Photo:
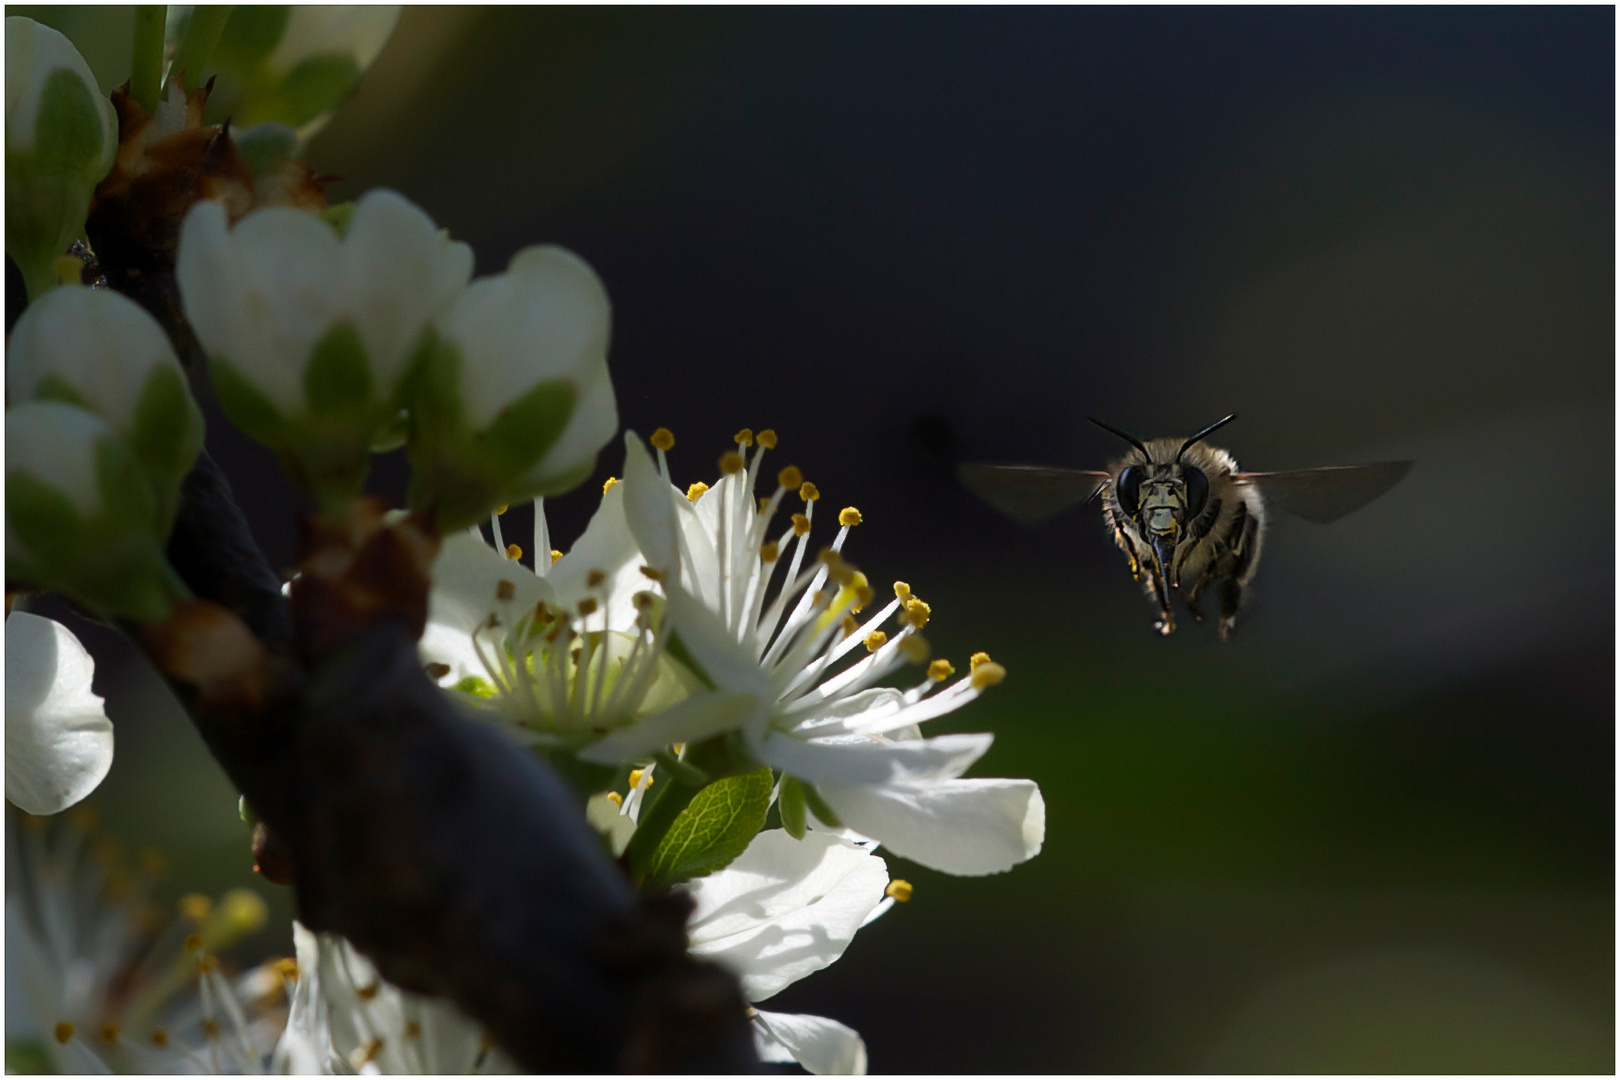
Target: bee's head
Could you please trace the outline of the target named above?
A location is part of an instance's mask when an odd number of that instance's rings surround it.
[[[1185,535],[1188,524],[1202,512],[1209,500],[1209,480],[1203,469],[1181,462],[1182,455],[1207,435],[1235,418],[1233,413],[1184,441],[1171,458],[1169,450],[1175,445],[1173,441],[1157,441],[1151,449],[1138,439],[1095,419],[1091,422],[1127,440],[1138,452],[1127,457],[1127,464],[1114,481],[1114,493],[1121,509],[1151,536],[1178,541]]]

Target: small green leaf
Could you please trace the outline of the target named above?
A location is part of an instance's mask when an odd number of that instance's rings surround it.
[[[802,839],[807,832],[807,805],[804,787],[798,780],[790,776],[784,775],[781,780],[777,802],[783,827],[794,839]]]
[[[527,474],[559,437],[573,410],[576,391],[571,381],[564,379],[544,380],[500,411],[480,439],[484,454],[501,478],[515,480]]]
[[[772,770],[766,768],[718,780],[701,790],[675,820],[659,844],[648,875],[663,885],[688,880],[721,870],[744,851],[764,823],[773,784]]]
[[[180,372],[172,367],[159,365],[153,368],[140,392],[134,413],[134,427],[131,437],[131,448],[137,461],[156,478],[177,480],[190,470],[200,448],[202,431],[201,417],[190,397]]]
[[[283,447],[287,438],[286,420],[275,405],[226,361],[215,359],[210,362],[209,369],[214,391],[227,417],[246,434],[257,441],[273,448]]]
[[[363,413],[372,402],[371,376],[364,346],[354,325],[348,322],[339,322],[331,327],[313,347],[304,376],[305,398],[313,415],[356,414]]]
[[[817,819],[830,828],[842,828],[842,822],[825,802],[813,786],[809,785],[801,785],[807,806]]]
[[[340,238],[345,235],[355,208],[355,201],[350,201],[333,205],[319,212],[318,216],[331,227]],[[270,126],[280,127],[280,125],[261,125]]]

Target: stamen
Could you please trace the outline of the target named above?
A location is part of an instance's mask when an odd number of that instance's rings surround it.
[[[649,566],[643,565],[639,567],[639,572],[651,580],[658,582],[662,582],[665,577],[664,573],[654,569]]]
[[[296,959],[288,957],[276,961],[272,969],[284,979],[295,980],[299,977],[299,971]]]
[[[687,491],[686,496],[689,501],[695,503],[709,488],[707,484],[701,481],[696,481],[690,485]]]
[[[672,450],[675,445],[675,437],[669,428],[660,427],[653,432],[649,439],[650,444],[655,448],[662,451]]]
[[[867,635],[864,641],[865,646],[868,652],[875,652],[885,644],[887,640],[887,635],[884,631],[878,630]]]
[[[976,690],[1000,684],[1006,677],[1006,671],[1003,666],[988,659],[973,669],[971,676],[971,684]]]
[[[973,654],[970,658],[970,670],[976,671],[982,664],[990,662],[990,656],[985,652],[981,651]]]
[[[65,1045],[73,1036],[76,1030],[75,1025],[67,1021],[61,1021],[56,1024],[54,1030],[54,1036],[59,1044]]]
[[[509,602],[514,599],[516,590],[515,582],[503,579],[498,581],[495,594],[498,601],[504,603]]]
[[[629,775],[629,787],[634,788],[642,786],[642,779],[646,780],[646,787],[650,787],[655,782],[655,778],[646,770],[642,769],[634,769]]]
[[[819,489],[812,483],[807,481],[800,486],[799,493],[801,499],[807,503],[815,501],[820,498]]]
[[[928,678],[934,682],[941,682],[953,675],[955,670],[952,664],[944,658],[932,660],[928,669]]]
[[[450,674],[452,669],[449,665],[437,662],[433,662],[425,665],[424,670],[429,677],[435,681],[439,681]]]
[[[187,952],[195,952],[202,949],[204,943],[201,935],[194,933],[186,936],[183,942],[183,950]]]
[[[404,1026],[404,1036],[407,1038],[416,1038],[420,1036],[422,1032],[422,1027],[419,1021],[414,1020],[408,1020]]]
[[[741,454],[735,451],[728,451],[719,458],[719,466],[722,472],[727,475],[734,475],[742,471],[744,467],[744,460]]]
[[[784,488],[790,490],[801,488],[804,482],[801,470],[794,466],[787,466],[778,472],[778,482]]]
[[[771,501],[769,497],[761,496],[758,500],[758,512],[761,516],[767,513]]]
[[[164,1029],[154,1029],[150,1035],[150,1040],[154,1046],[162,1048],[169,1046],[169,1035]]]
[[[560,550],[556,549],[552,549],[550,553],[553,564],[560,560],[564,557],[564,553]]]
[[[103,1041],[110,1044],[118,1042],[119,1028],[114,1024],[109,1023],[102,1026],[100,1034]]]
[[[776,562],[779,556],[779,544],[775,541],[769,541],[761,546],[760,553],[760,558],[763,563],[770,564]]]
[[[900,903],[908,902],[913,894],[913,885],[904,879],[893,879],[885,889],[885,894]]]
[[[578,613],[582,616],[588,616],[596,611],[598,607],[598,603],[596,599],[587,597],[580,600],[577,606]]]
[[[189,894],[181,899],[179,903],[181,913],[194,922],[201,923],[207,919],[212,910],[212,901],[206,896],[199,894]]]
[[[904,613],[903,620],[909,625],[919,629],[927,624],[931,615],[931,606],[915,597],[911,597],[903,603],[902,608]]]
[[[518,562],[522,557],[523,552],[521,546],[515,543],[509,543],[505,549],[505,554],[509,561]]]
[[[739,430],[732,440],[739,445],[744,447],[753,446],[754,435],[751,429],[745,427]]]
[[[221,1026],[217,1020],[211,1017],[206,1019],[202,1023],[202,1029],[205,1036],[210,1039],[216,1038],[220,1034]]]
[[[795,536],[802,537],[808,534],[810,530],[810,523],[808,518],[802,514],[793,514],[791,519],[793,532]]]
[[[587,588],[594,588],[600,585],[606,580],[606,576],[605,572],[599,569],[594,569],[589,571],[586,577],[585,581]]]
[[[763,429],[756,436],[759,445],[768,449],[775,449],[777,445],[777,435],[774,429]]]
[[[893,585],[893,589],[896,597],[902,600],[907,599],[911,594],[911,587],[906,582],[900,581],[896,581]]]
[[[609,476],[603,484],[602,492],[605,497],[610,490],[611,490],[613,486],[619,482],[618,478]]]
[[[622,806],[624,800],[622,795],[615,791],[611,791],[607,793],[607,798],[616,806]]]
[[[841,628],[845,637],[855,633],[859,628],[859,624],[852,615],[846,613],[840,623]]]
[[[205,954],[197,958],[196,967],[199,974],[207,974],[217,969],[218,965],[218,958],[212,955]]]
[[[931,649],[930,645],[920,634],[910,633],[899,639],[896,646],[909,661],[916,663],[922,663],[928,659]]]
[[[360,987],[356,989],[357,996],[363,1001],[370,1001],[376,998],[380,991],[380,983],[373,982],[364,987]]]
[[[509,508],[508,504],[502,503],[495,508],[494,512],[497,517],[505,514]]]
[[[851,527],[859,525],[862,520],[862,516],[859,510],[852,506],[844,508],[840,513],[839,521],[842,526]]]

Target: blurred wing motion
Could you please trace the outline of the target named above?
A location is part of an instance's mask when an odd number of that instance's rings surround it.
[[[1294,471],[1238,473],[1236,478],[1239,483],[1257,486],[1265,499],[1306,520],[1325,524],[1357,510],[1391,488],[1405,476],[1412,465],[1412,461],[1394,461],[1364,465],[1327,467]]]
[[[958,466],[958,476],[967,488],[990,505],[1021,524],[1032,526],[1069,507],[1089,501],[1110,481],[1108,472],[1015,465],[992,465],[977,463],[965,463]]]

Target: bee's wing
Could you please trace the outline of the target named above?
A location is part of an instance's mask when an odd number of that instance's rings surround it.
[[[1413,463],[1409,461],[1392,461],[1363,465],[1327,467],[1294,471],[1238,473],[1235,478],[1238,483],[1257,486],[1267,500],[1306,520],[1325,524],[1357,510],[1388,490],[1404,477]]]
[[[1019,523],[1032,526],[1071,506],[1089,501],[1112,479],[1108,472],[1034,466],[964,463],[957,466],[958,476],[967,488],[992,506]]]

